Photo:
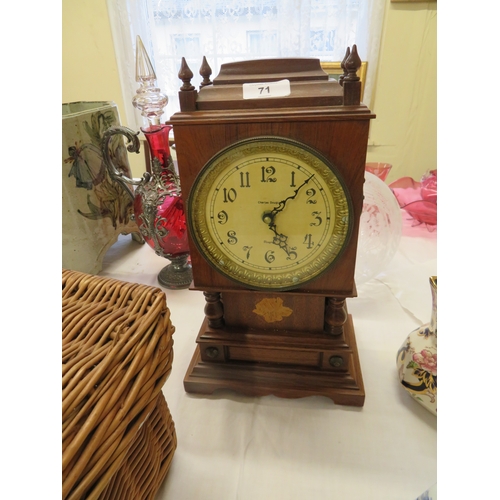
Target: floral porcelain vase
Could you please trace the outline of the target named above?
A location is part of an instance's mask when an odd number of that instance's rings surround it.
[[[413,398],[433,414],[437,416],[437,276],[429,277],[432,296],[432,312],[430,322],[411,332],[397,353],[397,363],[400,382]]]
[[[103,258],[106,252],[117,240],[120,234],[132,234],[133,239],[138,242],[143,242],[133,217],[133,198],[125,187],[110,176],[104,163],[101,151],[101,143],[104,133],[109,127],[120,125],[120,119],[117,106],[113,101],[84,101],[62,104],[62,267],[95,275],[101,271]],[[119,170],[129,176],[131,175],[126,149],[120,137],[111,144],[111,153]]]

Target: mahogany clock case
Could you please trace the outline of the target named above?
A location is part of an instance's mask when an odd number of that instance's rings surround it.
[[[187,126],[176,124],[174,128],[176,147],[182,188],[188,199],[194,180],[205,164],[222,149],[241,140],[259,136],[273,136],[290,138],[306,144],[321,153],[334,164],[343,180],[352,200],[353,220],[352,234],[342,254],[334,266],[316,280],[304,286],[303,291],[351,296],[355,296],[354,272],[360,216],[362,210],[364,171],[366,151],[355,146],[367,142],[369,126],[369,121],[365,119],[349,119],[345,116],[333,119],[314,122],[307,120],[291,121],[294,117],[289,114],[278,119],[247,123],[233,121],[230,114],[223,117],[219,115],[216,123],[191,123]],[[215,290],[234,289],[234,283],[214,270],[200,254],[192,240],[190,245],[194,287],[205,290]],[[267,118],[263,112],[260,119]]]
[[[191,238],[190,248],[193,271],[193,289],[203,291],[206,299],[205,318],[198,335],[195,351],[184,381],[186,392],[210,394],[218,389],[230,389],[250,395],[274,395],[292,398],[323,394],[339,404],[363,406],[365,395],[352,318],[347,312],[345,298],[357,296],[354,278],[359,225],[362,210],[364,174],[370,120],[375,116],[359,101],[360,83],[354,79],[341,86],[322,71],[318,60],[278,60],[270,63],[259,61],[224,66],[215,81],[197,91],[189,83],[191,73],[182,69],[179,74],[184,83],[179,93],[181,111],[173,115],[168,123],[173,126],[183,197],[187,207],[193,185],[205,165],[221,151],[243,140],[265,136],[283,138],[299,142],[316,151],[335,167],[351,200],[352,233],[333,265],[315,279],[289,291],[265,291],[249,289],[227,278],[208,263]],[[243,100],[240,82],[259,81],[272,81],[288,77],[291,87],[291,98]]]

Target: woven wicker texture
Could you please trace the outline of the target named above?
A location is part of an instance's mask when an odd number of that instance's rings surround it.
[[[62,275],[62,465],[63,499],[74,500],[105,498],[142,499],[153,498],[168,470],[176,445],[175,428],[161,390],[171,370],[173,355],[173,328],[164,292],[157,288],[63,270]]]
[[[110,500],[153,499],[168,472],[177,442],[173,422],[164,397],[160,392],[157,401],[157,405],[137,434],[124,461],[103,492],[99,496],[99,500]]]

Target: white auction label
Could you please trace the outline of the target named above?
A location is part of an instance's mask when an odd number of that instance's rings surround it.
[[[286,96],[290,95],[290,82],[287,78],[282,80],[273,82],[257,83],[247,83],[243,84],[243,99],[253,99],[274,97],[273,98]]]

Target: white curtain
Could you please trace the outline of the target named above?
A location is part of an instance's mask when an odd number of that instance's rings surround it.
[[[141,127],[141,119],[131,103],[138,85],[135,79],[135,47],[137,34],[141,37],[155,69],[158,85],[170,98],[165,114],[165,120],[179,109],[177,93],[181,83],[177,76],[183,55],[194,75],[192,82],[196,87],[200,82],[199,69],[204,55],[212,69],[212,79],[218,74],[221,64],[239,60],[279,57],[315,57],[323,61],[341,61],[344,57],[346,49],[356,43],[361,60],[368,62],[363,102],[370,106],[377,66],[384,12],[386,0],[107,0],[121,81],[126,107],[127,121],[130,126]]]

